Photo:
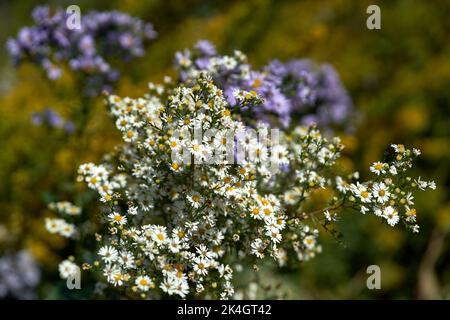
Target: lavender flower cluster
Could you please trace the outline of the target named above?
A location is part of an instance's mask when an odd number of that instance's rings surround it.
[[[16,253],[5,255],[0,258],[0,299],[8,298],[23,299],[35,299],[35,290],[40,280],[41,274],[38,266],[34,259],[28,251],[21,251]]]
[[[300,124],[307,125],[314,123],[323,128],[338,126],[347,126],[355,114],[351,100],[333,67],[326,64],[318,65],[309,60],[291,60],[285,63],[275,60],[259,70],[253,70],[247,61],[247,57],[241,51],[236,51],[230,56],[224,56],[218,55],[215,47],[209,41],[203,40],[197,43],[192,50],[186,49],[182,52],[177,52],[175,56],[175,63],[181,81],[185,81],[191,78],[195,78],[202,70],[212,74],[216,82],[223,88],[228,101],[233,106],[237,105],[233,93],[237,90],[255,91],[265,102],[251,110],[248,119],[255,119],[283,127]]]
[[[156,32],[151,24],[117,11],[103,12],[92,11],[82,16],[80,28],[71,30],[66,25],[68,14],[62,10],[58,10],[52,14],[50,8],[46,6],[39,6],[34,9],[32,15],[35,25],[30,27],[24,27],[18,33],[17,38],[7,40],[7,48],[11,57],[16,65],[28,61],[40,65],[46,72],[49,79],[54,80],[61,76],[63,63],[67,63],[69,68],[80,73],[85,87],[85,95],[94,96],[103,90],[110,91],[112,84],[119,78],[119,71],[112,66],[112,59],[118,59],[126,62],[144,54],[144,42],[156,38]]]
[[[75,126],[73,122],[64,119],[55,111],[47,107],[45,110],[38,112],[34,112],[32,115],[32,123],[36,126],[45,125],[51,128],[58,129],[62,129],[69,134],[75,132]]]

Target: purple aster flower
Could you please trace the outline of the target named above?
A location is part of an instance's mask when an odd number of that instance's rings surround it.
[[[7,49],[15,64],[19,64],[23,61],[28,61],[41,66],[46,72],[49,79],[54,80],[60,77],[62,71],[58,66],[67,63],[72,70],[79,72],[84,79],[84,83],[95,83],[96,87],[85,87],[85,93],[89,92],[89,95],[98,95],[104,87],[112,87],[113,83],[118,80],[118,72],[112,72],[114,62],[118,59],[127,62],[144,54],[144,46],[147,41],[155,38],[156,34],[152,25],[118,11],[102,12],[91,11],[82,16],[81,25],[81,30],[69,30],[66,25],[67,13],[61,9],[53,13],[47,6],[39,6],[34,9],[32,15],[35,25],[31,27],[24,27],[18,33],[17,39],[9,39],[7,43]]]
[[[194,49],[198,51],[201,56],[210,57],[214,56],[217,54],[216,49],[212,43],[206,40],[200,40],[195,44]]]

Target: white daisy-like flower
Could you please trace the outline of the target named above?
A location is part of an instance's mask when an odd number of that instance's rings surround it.
[[[366,203],[370,203],[371,201],[372,195],[366,186],[358,182],[356,186],[353,186],[354,194],[360,198],[361,202]]]
[[[385,169],[386,164],[381,162],[374,162],[372,166],[370,167],[370,171],[371,171],[378,175],[383,174],[386,172]]]
[[[63,221],[65,220],[61,219],[58,219],[46,218],[45,221],[46,230],[53,234],[59,233],[61,229]]]
[[[390,196],[390,193],[386,185],[382,182],[378,183],[375,183],[373,186],[373,190],[372,194],[375,199],[380,203],[384,203],[388,201]]]
[[[303,243],[307,249],[313,249],[315,247],[316,243],[316,239],[312,235],[308,235],[303,239]]]
[[[197,209],[198,208],[202,205],[203,201],[203,199],[201,195],[197,192],[192,192],[187,198],[192,206]]]
[[[108,215],[108,220],[114,224],[120,225],[124,225],[127,223],[127,219],[126,216],[124,216],[118,213],[112,213]]]
[[[387,221],[390,226],[394,226],[398,223],[399,219],[400,219],[397,211],[392,206],[388,206],[384,209],[383,214]]]
[[[139,290],[145,292],[147,291],[154,285],[152,280],[147,276],[140,276],[136,278],[135,283]]]
[[[68,238],[72,237],[75,233],[75,225],[68,223],[64,222],[61,226],[60,233],[61,235]]]
[[[381,208],[377,207],[374,209],[374,214],[379,217],[382,217],[383,215],[383,210]]]
[[[113,268],[110,272],[109,276],[107,278],[110,283],[114,285],[114,287],[122,285],[125,279],[125,276],[119,268]]]
[[[209,261],[207,259],[201,258],[197,258],[194,260],[193,271],[200,275],[204,275],[208,274]]]
[[[99,250],[99,254],[102,258],[105,263],[111,263],[117,261],[118,257],[118,250],[111,246],[104,246]]]
[[[260,239],[258,238],[254,240],[251,245],[251,252],[257,257],[261,259],[265,257],[264,252],[265,247],[264,242]]]
[[[125,269],[130,269],[135,267],[135,258],[132,253],[126,250],[120,252],[118,260],[119,264]]]
[[[153,240],[159,245],[166,243],[167,239],[166,227],[162,226],[158,226],[154,227],[151,234],[152,240]]]
[[[344,194],[348,191],[350,186],[349,186],[348,182],[345,181],[342,177],[338,176],[337,176],[335,180],[336,180],[336,186],[338,190]]]
[[[175,290],[176,290],[176,283],[174,278],[172,277],[165,277],[165,278],[161,284],[160,285],[161,290],[166,293],[170,295],[173,295]]]
[[[299,193],[295,190],[289,190],[284,193],[284,199],[285,203],[289,205],[293,205],[296,204],[302,194]]]
[[[64,260],[59,264],[58,268],[60,276],[62,279],[66,279],[75,275],[78,273],[79,273],[79,268],[76,264],[69,260]]]
[[[417,209],[411,208],[407,205],[406,204],[405,209],[406,221],[411,222],[415,222],[416,220],[416,210]]]
[[[178,282],[175,287],[174,294],[178,295],[183,299],[186,297],[189,292],[189,285],[187,281],[183,280]]]

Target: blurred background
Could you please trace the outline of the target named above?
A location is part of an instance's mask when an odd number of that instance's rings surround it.
[[[375,217],[349,213],[342,216],[337,228],[345,235],[340,244],[326,234],[322,237],[323,253],[294,271],[270,272],[266,277],[273,283],[281,283],[288,299],[450,299],[450,196],[449,192],[450,176],[450,2],[443,0],[430,2],[409,0],[389,1],[352,1],[336,0],[324,1],[256,0],[244,1],[148,0],[112,0],[82,1],[41,1],[55,9],[77,4],[83,12],[90,10],[119,10],[152,23],[159,36],[146,47],[146,55],[130,63],[117,84],[115,91],[120,95],[137,96],[146,92],[148,81],[161,82],[165,74],[174,76],[173,59],[175,52],[192,46],[200,39],[209,39],[223,55],[237,48],[246,53],[252,66],[259,67],[274,59],[310,58],[318,62],[327,62],[335,67],[362,117],[355,133],[350,136],[340,132],[347,147],[340,165],[349,170],[357,170],[366,178],[371,162],[381,158],[391,143],[400,143],[423,150],[414,174],[437,182],[437,190],[420,194],[416,199],[420,234],[413,234],[402,228],[391,228]],[[50,108],[66,121],[72,121],[74,108],[84,102],[69,76],[64,76],[55,83],[50,81],[35,67],[25,64],[15,70],[3,46],[9,37],[15,37],[20,27],[32,25],[31,12],[37,2],[32,0],[6,1],[0,3],[0,172],[0,292],[7,290],[1,282],[15,258],[29,263],[24,284],[18,285],[24,292],[14,297],[67,298],[84,298],[83,292],[68,292],[56,269],[58,262],[74,251],[70,243],[46,232],[42,218],[48,215],[47,202],[58,200],[73,200],[74,194],[82,194],[76,203],[89,203],[89,194],[83,193],[75,180],[77,164],[87,161],[96,162],[119,141],[101,97],[91,103],[91,116],[82,134],[32,124],[32,114]],[[373,264],[381,266],[382,290],[368,290],[366,286],[366,268]],[[366,29],[367,8],[371,3],[381,7],[381,30]]]

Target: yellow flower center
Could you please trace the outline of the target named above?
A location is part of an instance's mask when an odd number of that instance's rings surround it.
[[[166,238],[165,237],[163,233],[158,233],[157,235],[157,239],[161,241],[162,241]]]
[[[139,285],[146,286],[148,285],[148,281],[145,279],[141,279],[139,283],[141,284]]]
[[[379,163],[374,166],[377,171],[381,171],[383,168],[383,164]]]

